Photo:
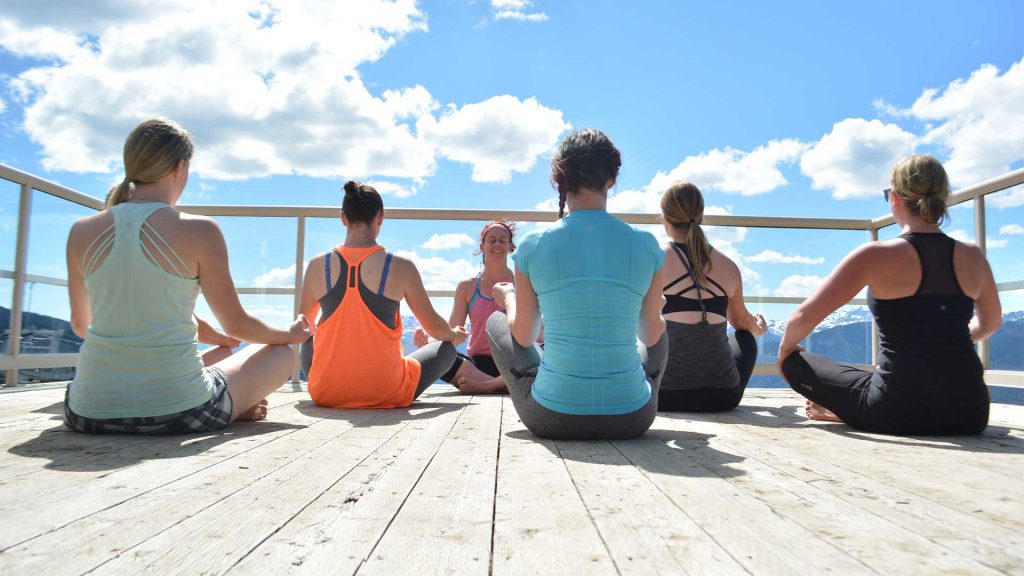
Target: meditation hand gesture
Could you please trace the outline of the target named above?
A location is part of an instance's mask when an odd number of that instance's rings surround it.
[[[289,328],[290,343],[300,343],[304,342],[314,335],[316,331],[315,325],[309,322],[307,318],[304,314],[300,314]]]
[[[413,343],[417,348],[422,347],[429,343],[429,336],[423,328],[417,328],[414,333],[413,338]]]
[[[515,289],[514,284],[507,282],[500,282],[495,284],[492,290],[492,297],[505,308],[510,308],[507,304],[508,300],[510,297],[514,299],[515,295]]]
[[[766,321],[762,314],[754,314],[755,324],[755,329],[751,331],[752,335],[756,337],[764,335],[768,329]]]

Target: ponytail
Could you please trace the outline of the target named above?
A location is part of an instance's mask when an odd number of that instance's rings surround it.
[[[677,230],[685,230],[688,253],[695,282],[705,286],[707,274],[711,272],[710,252],[711,248],[700,226],[703,217],[704,207],[703,197],[698,187],[690,182],[678,181],[672,184],[662,196],[660,204],[664,220]]]
[[[711,267],[710,256],[711,248],[701,228],[699,221],[692,221],[686,233],[686,241],[694,280],[702,286],[706,286],[707,274],[711,272]]]
[[[126,177],[123,181],[112,187],[108,193],[106,198],[104,208],[107,209],[127,201],[131,197],[135,184]]]
[[[900,160],[892,170],[891,179],[893,193],[914,213],[930,224],[943,224],[948,218],[946,202],[950,194],[950,188],[947,174],[939,161],[932,156],[921,154],[916,154]]]
[[[560,188],[559,191],[559,209],[558,218],[561,219],[564,217],[564,212],[566,204],[566,192]]]

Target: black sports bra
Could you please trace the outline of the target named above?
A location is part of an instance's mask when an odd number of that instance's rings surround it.
[[[700,286],[695,277],[691,286],[675,294],[664,294],[666,301],[662,310],[662,314],[667,314],[675,312],[702,312],[701,323],[707,323],[707,313],[709,312],[726,317],[728,308],[728,297],[722,287],[710,277],[706,277],[707,281],[719,289],[723,294],[716,294],[709,288]],[[672,242],[671,246],[686,269],[686,273],[664,286],[663,292],[680,282],[693,276],[689,258],[688,248],[684,243]],[[692,290],[696,290],[698,298],[691,298],[682,296]],[[714,295],[710,298],[702,299],[702,289]]]

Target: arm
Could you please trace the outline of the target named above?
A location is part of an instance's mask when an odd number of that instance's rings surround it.
[[[468,304],[471,296],[470,291],[475,288],[475,277],[461,281],[457,286],[455,292],[453,306],[448,323],[453,328],[465,325],[468,315]]]
[[[312,327],[301,317],[293,323],[289,330],[278,329],[249,314],[241,305],[229,271],[226,244],[219,228],[213,220],[203,218],[190,222],[192,238],[205,249],[197,251],[198,257],[199,282],[207,302],[227,334],[241,340],[248,342],[270,344],[286,344],[302,342],[312,334]]]
[[[510,329],[512,335],[521,346],[528,347],[536,341],[541,328],[539,302],[529,277],[516,266],[515,271],[515,284],[501,283],[495,285],[495,298],[501,297],[505,308]]]
[[[874,245],[868,244],[858,248],[844,259],[816,292],[799,306],[789,319],[779,350],[779,365],[811,331],[829,314],[848,302],[863,288],[868,285],[871,256]]]
[[[652,277],[651,283],[642,303],[637,330],[637,334],[642,343],[647,346],[654,346],[665,331],[665,322],[661,314],[665,301],[662,291],[663,276],[660,268]]]
[[[303,315],[312,322],[316,317],[320,310],[320,304],[317,296],[315,286],[325,286],[323,258],[329,257],[329,253],[312,258],[308,263],[304,272],[302,289],[300,300],[300,310]]]
[[[981,262],[977,272],[981,279],[981,289],[975,301],[975,315],[969,323],[970,334],[973,341],[977,342],[985,339],[992,335],[1001,325],[1001,306],[991,267],[980,250],[976,249]]]
[[[69,234],[66,252],[68,279],[68,287],[71,318],[70,322],[74,333],[83,339],[87,337],[88,328],[91,323],[91,310],[88,295],[77,256],[73,252],[72,247],[77,235],[77,226],[73,226]]]
[[[410,261],[394,256],[391,266],[399,265],[402,269],[402,275],[405,280],[405,285],[403,291],[403,297],[422,327],[429,335],[437,340],[451,342],[456,345],[462,344],[466,337],[466,332],[462,330],[455,330],[435,311],[430,301],[420,275],[414,264]]]
[[[199,342],[209,344],[231,348],[235,348],[240,344],[239,340],[233,338],[219,331],[197,315],[192,314],[197,324],[197,337]]]
[[[729,301],[727,313],[727,317],[730,324],[738,330],[744,330],[750,332],[754,337],[761,336],[767,332],[767,326],[764,317],[760,314],[751,314],[746,307],[743,297],[742,280],[738,268],[735,268],[735,264],[730,261],[735,270],[736,286],[734,293],[729,296]]]

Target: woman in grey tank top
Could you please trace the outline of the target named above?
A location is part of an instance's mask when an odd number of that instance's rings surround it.
[[[735,263],[725,255],[712,249],[701,230],[704,202],[699,189],[691,183],[675,182],[664,194],[661,201],[664,226],[672,241],[665,249],[666,255],[663,315],[669,340],[669,358],[659,395],[659,411],[717,411],[730,410],[739,404],[756,361],[757,349],[755,338],[768,330],[761,314],[751,315],[743,303],[741,274]],[[727,334],[727,321],[737,329],[733,334]]]

